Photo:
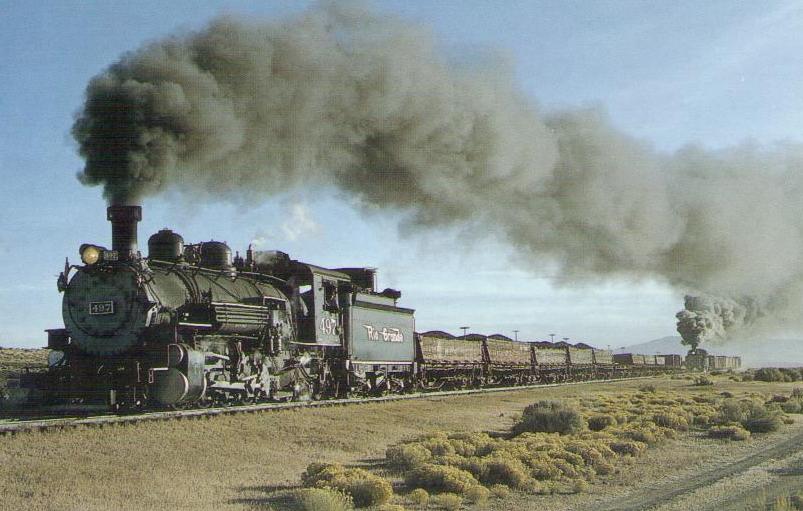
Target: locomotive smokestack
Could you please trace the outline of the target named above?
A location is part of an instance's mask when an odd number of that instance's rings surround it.
[[[138,247],[137,238],[137,223],[142,219],[141,206],[109,206],[107,209],[107,219],[112,223],[112,249],[118,252],[120,260],[130,260],[136,256]]]

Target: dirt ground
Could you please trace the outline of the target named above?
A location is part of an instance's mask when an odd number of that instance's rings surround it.
[[[320,408],[190,420],[22,434],[0,437],[0,509],[52,510],[95,509],[228,509],[237,510],[266,509],[271,490],[296,486],[307,464],[317,461],[369,466],[380,460],[389,444],[429,431],[503,431],[510,427],[515,415],[534,400],[589,397],[638,389],[644,380],[602,384],[598,383],[487,394],[382,403],[345,407]],[[487,507],[493,510],[538,510],[601,509],[625,496],[685,479],[763,449],[803,431],[803,422],[799,421],[777,433],[757,436],[743,443],[713,440],[691,433],[656,448],[620,467],[617,473],[594,482],[587,492],[574,495],[533,496],[515,492],[505,499],[492,499]],[[651,380],[658,389],[687,394],[733,392],[790,393],[795,383],[733,382],[722,378],[712,387],[694,387],[688,380],[664,378]]]

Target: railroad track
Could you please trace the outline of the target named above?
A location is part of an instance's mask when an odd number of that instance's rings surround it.
[[[641,376],[643,377],[620,378],[559,383],[446,391],[437,391],[366,398],[356,398],[277,403],[266,403],[221,407],[148,412],[139,414],[116,415],[108,414],[94,416],[45,418],[25,420],[4,419],[0,420],[0,434],[7,435],[27,432],[69,428],[82,426],[99,427],[106,425],[139,423],[140,422],[176,420],[215,416],[309,408],[377,403],[395,401],[489,393],[566,386],[595,384],[652,379],[657,376]]]

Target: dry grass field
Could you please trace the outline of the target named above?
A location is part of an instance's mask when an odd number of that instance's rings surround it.
[[[23,434],[0,437],[0,509],[53,510],[91,509],[211,509],[282,509],[281,490],[297,487],[306,468],[312,462],[342,463],[347,466],[367,468],[381,475],[386,475],[399,487],[400,479],[377,467],[389,445],[429,432],[506,432],[526,406],[539,399],[580,400],[605,399],[636,392],[645,381],[592,384],[467,396],[254,414],[193,420]],[[607,502],[645,487],[717,466],[736,457],[761,450],[803,428],[800,420],[776,433],[757,435],[741,442],[712,439],[698,433],[687,433],[650,449],[643,456],[623,458],[611,475],[595,478],[578,494],[535,495],[514,491],[503,498],[490,498],[483,507],[494,510],[520,509],[545,510],[600,508]],[[689,380],[664,377],[650,381],[658,390],[689,397],[717,395],[721,392],[762,394],[768,398],[777,393],[791,393],[795,383],[736,382],[719,377],[713,386],[693,386]],[[393,501],[407,509],[424,509],[402,496]],[[432,503],[427,509],[440,508]]]

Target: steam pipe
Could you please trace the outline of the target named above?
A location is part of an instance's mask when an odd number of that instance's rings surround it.
[[[137,224],[142,218],[141,206],[109,206],[107,209],[107,219],[112,223],[112,249],[118,252],[118,256],[120,260],[129,260],[136,257],[138,248],[137,231]]]

